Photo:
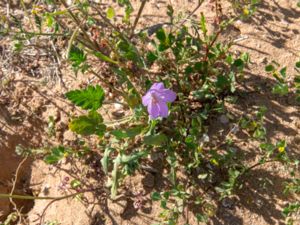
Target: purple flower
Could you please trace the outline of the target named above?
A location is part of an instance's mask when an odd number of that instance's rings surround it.
[[[176,98],[176,93],[171,90],[165,88],[163,83],[161,82],[159,83],[154,83],[150,89],[148,91],[142,98],[142,102],[144,106],[147,106],[148,112],[150,116],[150,119],[154,119],[159,117],[163,117],[164,118],[168,116],[168,108],[167,103],[169,102],[173,102]]]

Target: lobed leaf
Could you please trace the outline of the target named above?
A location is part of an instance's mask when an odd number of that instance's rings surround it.
[[[138,135],[142,132],[143,126],[139,125],[140,126],[135,126],[135,127],[124,130],[117,130],[111,131],[111,134],[115,136],[117,139],[132,138],[133,138]]]
[[[78,134],[86,136],[95,134],[101,137],[104,135],[106,128],[106,127],[103,123],[103,119],[101,115],[94,111],[91,111],[88,115],[80,116],[72,120],[69,124],[69,129]]]
[[[68,59],[72,62],[72,67],[76,69],[77,67],[77,70],[79,66],[87,60],[86,54],[79,48],[75,46],[72,46],[68,55]]]
[[[67,150],[62,146],[57,146],[59,147],[55,147],[51,149],[51,153],[48,155],[44,157],[44,161],[48,164],[53,164],[57,163],[67,154]]]
[[[145,136],[144,139],[144,143],[147,145],[162,145],[166,143],[168,139],[166,135],[162,134],[156,134],[158,135],[153,135]]]
[[[115,12],[114,8],[110,7],[107,9],[106,15],[108,19],[112,20],[115,16]]]
[[[77,106],[81,107],[82,109],[89,110],[96,110],[100,108],[101,107],[104,100],[104,90],[98,85],[94,86],[89,86],[85,89],[81,90],[74,90],[69,92],[65,94],[68,99]]]

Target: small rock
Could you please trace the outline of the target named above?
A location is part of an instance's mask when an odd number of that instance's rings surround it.
[[[119,111],[121,110],[112,112],[113,117],[116,118],[120,118],[124,116],[125,114],[125,112],[123,111]]]
[[[223,124],[228,124],[229,122],[229,120],[227,116],[225,115],[221,115],[219,118],[220,122]]]
[[[122,104],[116,103],[114,103],[114,108],[117,110],[122,110],[124,108]]]
[[[64,141],[70,141],[68,142],[76,141],[76,136],[72,131],[68,130],[65,132],[64,131],[63,137]]]
[[[153,188],[155,184],[155,180],[153,175],[149,173],[144,177],[144,180],[143,178],[142,182],[144,186],[149,188]]]
[[[233,200],[229,198],[226,198],[222,200],[222,206],[229,209],[233,209],[234,207],[234,201]]]
[[[264,57],[259,59],[259,63],[267,64],[266,63],[268,62],[267,57]]]
[[[201,136],[200,142],[207,143],[211,140],[210,139],[208,135],[207,134],[203,134],[202,138]]]
[[[115,213],[113,214],[121,215],[123,214],[127,207],[128,203],[129,202],[125,199],[121,199],[116,201],[111,201],[113,200],[108,199],[107,204],[109,211]]]
[[[298,136],[295,136],[293,141],[296,145],[300,145],[300,135],[296,135]]]
[[[42,188],[42,191],[41,191],[45,197],[46,196],[49,195],[50,185],[48,184],[44,184]]]
[[[264,207],[263,206],[263,201],[259,199],[255,201],[256,205],[260,208]]]
[[[159,152],[154,152],[148,157],[154,161],[161,160],[163,159],[163,154]]]
[[[235,24],[239,26],[243,24],[243,21],[239,20],[236,20]]]
[[[234,124],[231,130],[232,134],[236,134],[240,129],[238,124]]]

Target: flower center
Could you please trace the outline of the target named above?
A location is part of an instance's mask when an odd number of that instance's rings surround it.
[[[152,101],[154,104],[158,103],[158,99],[156,95],[154,94],[156,93],[151,93]]]

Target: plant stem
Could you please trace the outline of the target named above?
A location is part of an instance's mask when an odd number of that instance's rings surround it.
[[[183,24],[188,20],[189,20],[189,19],[201,6],[204,2],[204,0],[198,0],[198,4],[197,5],[191,13],[184,19],[183,20],[179,25],[178,27],[180,27],[178,28],[182,27]]]
[[[1,35],[16,34],[23,34],[37,36],[63,36],[67,37],[65,36],[70,36],[70,34],[54,33],[48,33],[34,32],[30,32],[26,31],[18,32],[12,31],[9,31],[5,32],[0,32]]]
[[[87,192],[91,192],[95,190],[84,190],[82,191],[71,194],[63,196],[53,197],[46,197],[48,196],[42,197],[37,197],[28,195],[24,195],[6,194],[0,194],[0,199],[3,198],[19,199],[26,200],[61,200],[77,196],[79,194],[85,193]]]
[[[64,6],[67,10],[70,15],[77,25],[79,28],[80,26],[80,28],[82,32],[84,37],[85,37],[86,41],[90,43],[93,47],[95,47],[96,50],[97,48],[97,46],[94,46],[92,41],[90,40],[89,36],[86,32],[84,28],[82,27],[82,23],[80,21],[73,13],[68,7],[68,6],[65,1],[66,0],[60,0],[60,1]]]
[[[103,15],[101,11],[95,6],[92,6],[92,8],[96,10],[99,15],[102,19],[104,21],[100,21],[106,23],[106,25],[111,27],[112,28],[117,32],[121,39],[125,40],[127,41],[128,39],[120,29],[113,24],[111,22],[108,18],[107,20],[107,17]],[[100,22],[97,18],[95,19],[98,20]]]
[[[107,79],[103,78],[94,71],[95,70],[90,69],[89,72],[90,72],[99,79],[100,79],[101,83],[102,82],[110,88],[110,89],[124,97],[125,96],[123,92],[117,89],[111,84],[109,83]]]
[[[125,117],[119,120],[109,121],[103,123],[108,127],[113,127],[118,126],[122,124],[128,123],[129,122],[133,119],[133,115],[132,115]]]
[[[130,38],[131,39],[133,37],[134,33],[134,31],[137,25],[143,11],[146,4],[146,1],[148,0],[142,0],[142,2],[139,9],[138,13],[135,19],[134,23],[132,27]]]
[[[263,162],[259,162],[245,169],[241,174],[242,175],[248,172],[258,166],[262,165],[266,163],[275,162],[279,160],[275,160],[273,159],[271,160],[267,160],[262,163]]]
[[[74,31],[70,39],[69,40],[68,47],[66,53],[66,58],[69,58],[69,56],[73,43],[76,38],[77,35],[80,28],[81,27],[77,27]]]

